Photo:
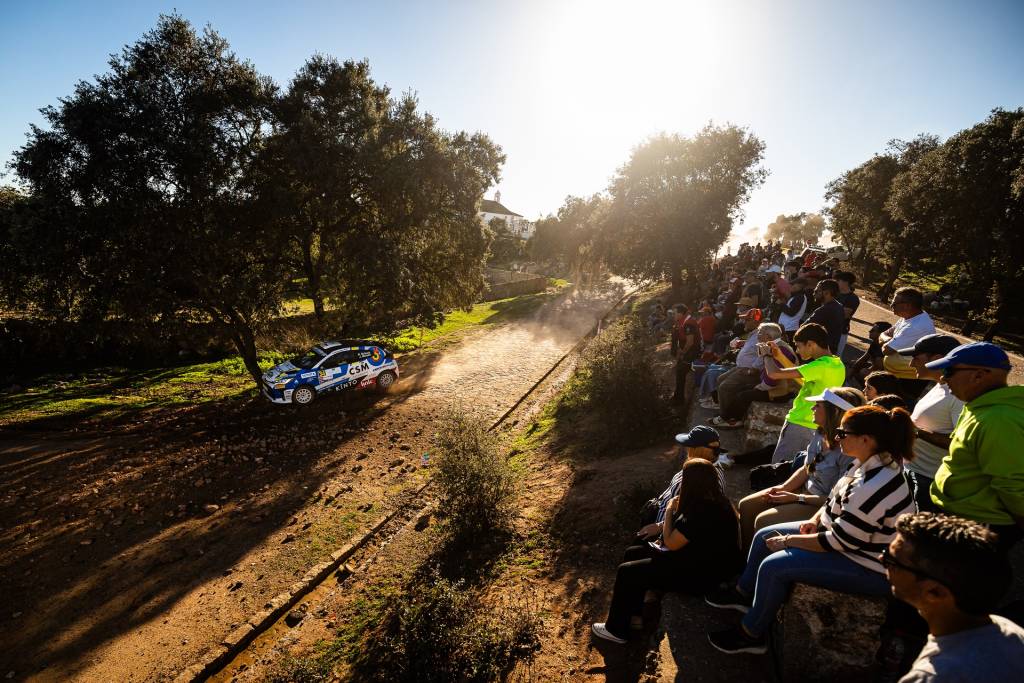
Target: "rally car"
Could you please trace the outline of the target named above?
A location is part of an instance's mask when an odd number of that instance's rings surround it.
[[[282,404],[292,403],[306,405],[312,402],[319,394],[353,388],[361,389],[374,387],[385,393],[399,377],[398,364],[391,352],[377,342],[366,340],[355,340],[323,341],[304,355],[277,365],[263,375],[261,387],[263,394],[272,402]]]

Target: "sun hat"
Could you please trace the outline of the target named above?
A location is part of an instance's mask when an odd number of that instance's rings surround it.
[[[806,397],[806,400],[813,402],[828,402],[845,411],[852,410],[855,406],[831,390],[827,388],[820,394]]]

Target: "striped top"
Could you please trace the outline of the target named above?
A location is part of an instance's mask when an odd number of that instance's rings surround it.
[[[903,514],[916,512],[916,506],[911,489],[901,467],[892,461],[886,466],[878,455],[883,455],[888,461],[888,454],[876,454],[864,462],[850,469],[834,486],[822,510],[820,525],[824,530],[818,533],[819,543],[827,550],[845,553],[851,560],[873,571],[884,574],[885,570],[880,560],[880,555],[894,537],[896,519]]]

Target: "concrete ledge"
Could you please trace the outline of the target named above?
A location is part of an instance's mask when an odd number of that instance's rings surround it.
[[[786,682],[823,681],[830,683],[862,682],[868,680],[880,642],[879,631],[885,617],[886,603],[884,599],[850,595],[804,584],[797,584],[781,613],[781,626],[776,628],[775,647],[781,663],[782,680]]]
[[[778,403],[762,402],[753,402],[747,412],[747,426],[743,449],[747,451],[759,449],[777,443],[780,432],[785,422],[785,418],[791,407],[791,402]]]

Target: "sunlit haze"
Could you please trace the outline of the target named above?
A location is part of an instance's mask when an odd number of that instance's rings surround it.
[[[500,187],[503,204],[531,219],[555,211],[567,194],[588,195],[602,190],[635,145],[658,131],[692,134],[709,121],[747,126],[765,142],[769,179],[746,206],[746,222],[733,232],[736,243],[780,213],[820,210],[825,183],[883,148],[888,140],[928,132],[946,136],[983,119],[991,108],[1024,105],[1024,4],[1011,2],[585,2],[526,2],[378,3],[146,2],[125,3],[21,3],[7,8],[0,32],[0,93],[0,159],[21,145],[29,123],[42,121],[36,110],[70,93],[75,81],[105,70],[106,57],[154,26],[159,13],[176,10],[197,25],[211,24],[245,57],[283,86],[308,56],[317,50],[344,59],[369,59],[374,78],[398,92],[412,90],[446,129],[483,130],[502,146],[508,157]]]

